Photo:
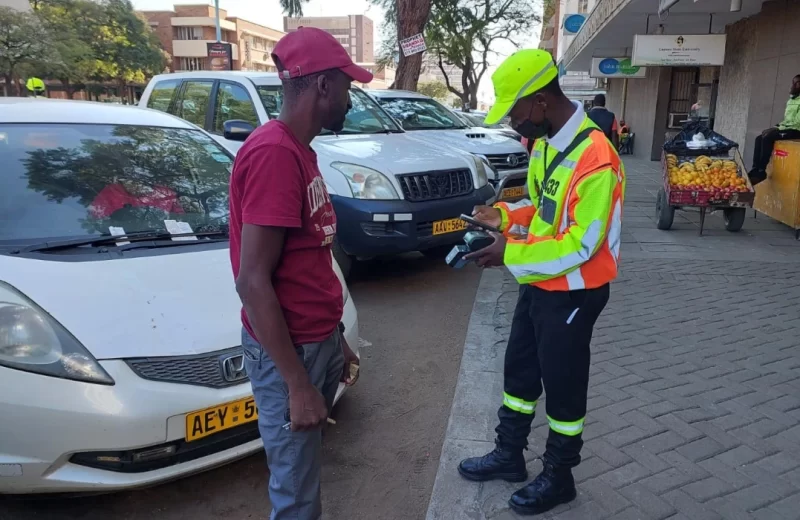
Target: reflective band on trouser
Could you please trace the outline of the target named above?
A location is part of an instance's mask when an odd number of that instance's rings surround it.
[[[510,409],[525,414],[534,414],[537,402],[538,401],[526,401],[510,395],[504,392],[503,404]]]
[[[550,429],[558,433],[568,436],[575,436],[581,434],[583,430],[585,417],[575,421],[570,422],[558,421],[548,415]]]

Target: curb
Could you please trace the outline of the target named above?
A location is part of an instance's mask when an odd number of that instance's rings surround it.
[[[465,481],[458,476],[456,466],[463,457],[472,456],[490,451],[494,446],[494,429],[499,398],[502,394],[503,358],[506,345],[505,337],[510,319],[503,318],[505,313],[501,299],[509,290],[503,269],[486,269],[481,277],[468,327],[459,373],[436,476],[425,520],[477,519],[484,518],[481,495],[485,488],[475,483]]]

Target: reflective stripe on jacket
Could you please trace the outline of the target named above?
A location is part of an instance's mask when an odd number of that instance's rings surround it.
[[[622,211],[625,187],[624,168],[617,153],[600,129],[593,132],[564,159],[544,186],[545,156],[550,163],[558,153],[542,139],[537,140],[532,152],[528,176],[528,185],[532,200],[525,200],[515,204],[499,203],[494,206],[501,210],[503,232],[509,238],[505,252],[504,263],[520,284],[532,284],[546,290],[561,291],[600,287],[616,278],[620,247]],[[577,134],[588,128],[598,128],[585,116]]]

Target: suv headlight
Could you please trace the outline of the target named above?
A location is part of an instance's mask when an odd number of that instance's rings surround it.
[[[62,326],[41,308],[8,284],[0,282],[0,366],[31,372],[43,375],[85,382],[113,385],[114,381],[89,352]]]
[[[477,182],[476,188],[481,188],[488,183],[487,168],[492,169],[491,165],[485,157],[477,154],[470,155],[475,163],[477,174]]]
[[[351,189],[354,198],[360,199],[383,200],[394,200],[399,199],[398,194],[391,182],[384,174],[375,170],[358,165],[338,162],[333,162],[331,167],[341,172],[347,179]]]

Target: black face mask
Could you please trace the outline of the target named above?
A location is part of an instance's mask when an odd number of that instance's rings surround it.
[[[523,137],[532,140],[541,138],[548,134],[552,126],[549,120],[545,117],[540,124],[535,124],[530,120],[530,116],[533,107],[532,106],[528,117],[520,124],[513,128],[515,131]]]

